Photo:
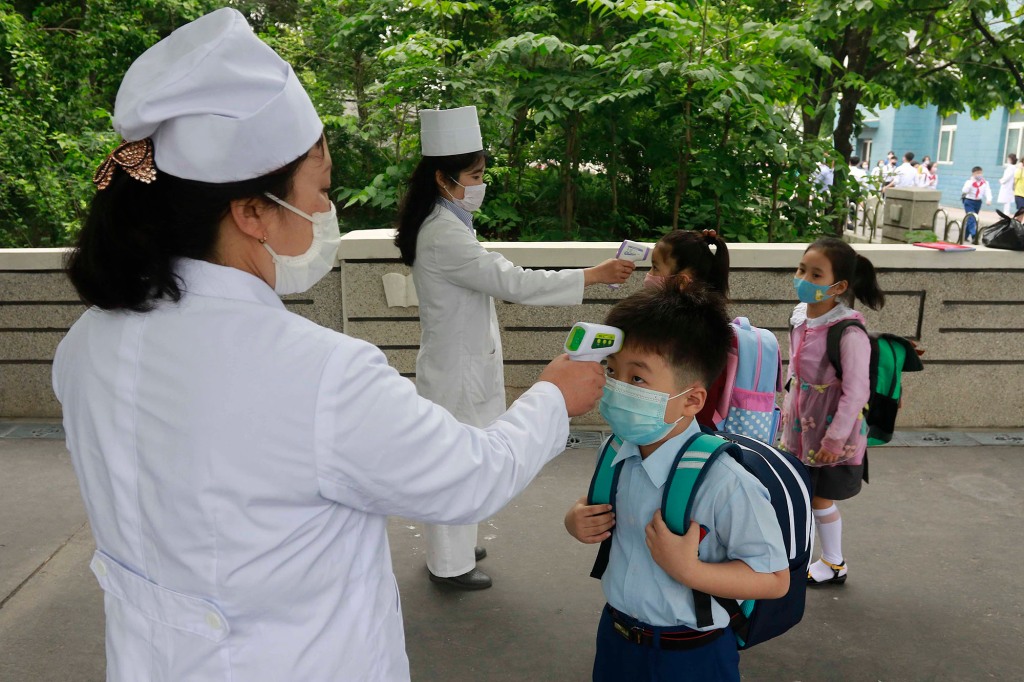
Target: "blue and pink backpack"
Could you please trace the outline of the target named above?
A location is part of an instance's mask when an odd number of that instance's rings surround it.
[[[714,410],[712,420],[717,430],[748,437],[769,444],[775,443],[781,412],[776,403],[776,393],[782,390],[781,356],[778,341],[771,331],[752,326],[747,318],[740,317],[733,320],[734,340],[729,353],[723,379],[720,383],[723,387]]]

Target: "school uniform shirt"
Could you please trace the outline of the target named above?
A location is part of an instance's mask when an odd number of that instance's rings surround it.
[[[990,185],[984,178],[975,178],[972,176],[963,185],[961,192],[966,200],[980,200],[984,199],[986,203],[991,203],[992,197]]]
[[[791,316],[790,361],[788,368],[789,389],[784,398],[782,411],[781,440],[782,447],[804,461],[822,448],[847,458],[840,466],[862,464],[867,445],[867,423],[864,419],[870,394],[869,369],[871,350],[869,338],[862,330],[851,327],[844,330],[840,342],[840,361],[843,368],[843,380],[839,381],[827,355],[827,340],[829,329],[842,320],[853,319],[865,325],[863,315],[840,303],[826,314],[810,320],[806,315],[807,303],[799,303]]]
[[[608,566],[602,578],[602,586],[607,602],[617,610],[650,625],[665,627],[685,626],[697,630],[693,591],[672,578],[654,561],[646,544],[646,528],[661,505],[662,497],[676,454],[690,438],[701,432],[694,419],[683,433],[667,441],[645,459],[641,457],[638,446],[629,442],[623,442],[614,461],[623,463],[615,496],[616,525],[613,531]],[[710,466],[694,500],[692,518],[710,530],[698,546],[701,561],[714,564],[740,559],[758,573],[770,573],[789,568],[789,564],[780,528],[766,488],[729,456],[720,458]],[[729,622],[729,614],[712,599],[713,624],[703,630],[725,628]]]
[[[915,186],[918,173],[916,169],[909,163],[904,162],[893,171],[894,187],[898,188],[911,187]]]
[[[1014,192],[1015,196],[1024,197],[1024,161],[1020,161],[1017,166],[1014,177]]]
[[[850,166],[850,175],[856,180],[862,189],[866,187],[868,180],[866,171],[858,166]]]
[[[554,385],[540,382],[484,430],[460,424],[443,408],[419,397],[412,383],[390,367],[380,349],[292,314],[266,283],[245,271],[183,259],[176,268],[185,285],[180,303],[165,301],[146,314],[88,309],[57,348],[53,373],[54,390],[63,406],[67,441],[97,547],[91,566],[105,594],[107,680],[121,682],[152,681],[409,680],[401,607],[386,534],[388,514],[440,523],[471,523],[494,514],[525,487],[543,465],[564,448],[569,423],[562,395]]]

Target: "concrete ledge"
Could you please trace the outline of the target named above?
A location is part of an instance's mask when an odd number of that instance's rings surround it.
[[[854,247],[874,262],[888,303],[881,312],[865,311],[869,326],[915,339],[927,350],[925,372],[908,376],[900,428],[1014,428],[1024,426],[1024,351],[1024,257],[1022,253],[981,248],[974,252],[948,254],[906,245],[866,244]],[[84,309],[62,271],[64,249],[14,250],[0,250],[0,417],[60,417],[60,408],[51,393],[49,375],[55,346]],[[323,325],[375,343],[400,373],[413,377],[420,333],[417,307],[387,307],[381,277],[389,272],[409,273],[392,242],[393,230],[364,230],[345,234],[338,253],[339,267],[309,292],[284,300],[290,309]],[[496,302],[506,361],[505,375],[509,401],[534,382],[543,366],[560,351],[566,329],[577,320],[600,321],[615,302],[639,289],[648,263],[640,263],[640,271],[617,291],[602,285],[587,288],[582,305],[562,307],[533,307]],[[794,302],[791,277],[806,244],[732,244],[731,312],[776,333],[786,358],[788,321]],[[501,243],[484,243],[523,267],[569,268],[593,266],[615,254],[618,243]],[[574,421],[579,425],[602,425],[595,411]]]

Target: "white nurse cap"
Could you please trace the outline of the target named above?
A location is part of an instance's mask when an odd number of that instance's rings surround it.
[[[423,156],[450,156],[483,150],[482,138],[478,121],[477,110],[473,105],[449,110],[421,110],[419,113],[421,125],[421,148]]]
[[[129,68],[118,91],[113,122],[115,130],[129,142],[152,138],[157,169],[180,178],[215,183],[224,183],[256,178],[285,166],[310,149],[322,134],[323,125],[291,66],[256,36],[240,12],[224,7],[183,26],[142,54]]]

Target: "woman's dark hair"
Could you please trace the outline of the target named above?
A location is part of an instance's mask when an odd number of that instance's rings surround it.
[[[264,196],[265,191],[283,198],[290,194],[295,171],[307,156],[307,152],[282,168],[258,178],[230,183],[211,183],[182,179],[158,170],[157,178],[149,185],[136,181],[118,167],[109,186],[96,192],[92,200],[88,217],[66,262],[67,274],[80,296],[87,304],[110,310],[150,311],[158,299],[181,300],[180,282],[173,270],[178,258],[208,259],[213,254],[221,221],[228,212],[232,201],[253,198],[269,202]],[[317,146],[324,148],[323,137]]]
[[[688,269],[692,271],[696,280],[705,283],[715,292],[727,298],[729,290],[729,253],[725,241],[709,232],[702,232],[683,230],[673,230],[662,237],[659,242],[669,248],[670,254],[676,265],[676,271],[673,275],[678,274]],[[710,245],[716,246],[715,253],[711,251]]]
[[[851,306],[855,298],[874,310],[879,310],[884,306],[885,298],[878,284],[874,266],[867,258],[859,254],[846,241],[833,237],[823,237],[811,244],[805,251],[818,250],[831,262],[835,282],[848,281],[848,288],[839,298]]]
[[[1007,157],[1010,161],[1011,165],[1016,165],[1018,161],[1018,158],[1016,154],[1012,153],[1011,153],[1007,155]]]
[[[400,203],[398,221],[394,242],[401,252],[401,260],[407,265],[413,265],[416,255],[416,246],[420,227],[433,210],[439,194],[436,181],[436,172],[440,170],[445,176],[457,180],[460,174],[476,165],[480,160],[486,158],[486,153],[482,150],[476,152],[447,156],[426,156],[422,158],[409,179],[406,191]]]

